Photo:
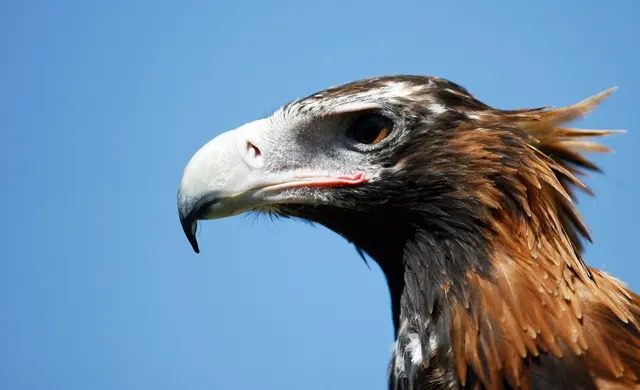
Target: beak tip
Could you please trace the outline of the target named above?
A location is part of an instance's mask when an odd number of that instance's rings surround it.
[[[196,236],[197,225],[195,221],[190,218],[185,218],[181,217],[181,224],[186,237],[193,249],[196,254],[200,253],[199,247]]]
[[[184,230],[188,240],[192,247],[192,248],[196,254],[200,253],[199,247],[195,233],[195,229],[190,226],[191,227],[187,228],[186,225]]]
[[[194,239],[191,243],[193,249],[196,254],[199,254],[200,252],[199,247],[197,241]]]

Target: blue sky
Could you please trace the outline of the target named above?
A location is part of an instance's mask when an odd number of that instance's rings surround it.
[[[570,104],[615,84],[621,89],[578,126],[629,129],[630,133],[605,140],[617,153],[595,158],[607,174],[588,179],[598,198],[581,197],[580,207],[592,228],[595,244],[587,249],[588,262],[625,280],[635,290],[640,292],[640,265],[636,250],[639,212],[640,120],[638,113],[640,54],[638,50],[640,2],[629,0],[615,3],[576,1],[513,5],[502,2],[363,2],[221,2],[111,1],[4,2],[0,7],[0,131],[1,214],[0,228],[0,389],[322,389],[333,388],[384,389],[392,336],[389,300],[383,276],[374,264],[369,271],[351,246],[330,231],[298,222],[238,217],[204,223],[199,234],[202,254],[194,255],[183,235],[176,212],[176,192],[182,169],[194,151],[215,135],[267,114],[287,101],[339,83],[381,74],[406,73],[438,75],[462,84],[487,103],[503,108]]]

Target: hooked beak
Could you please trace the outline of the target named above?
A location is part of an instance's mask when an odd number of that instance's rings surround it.
[[[277,161],[272,161],[266,165],[264,160],[280,154],[268,151],[270,143],[264,142],[263,138],[268,129],[267,120],[261,119],[222,134],[210,141],[194,154],[184,170],[178,192],[178,209],[180,221],[185,234],[195,252],[200,253],[196,237],[197,221],[227,217],[272,204],[303,203],[307,200],[286,191],[297,188],[322,188],[357,185],[367,181],[361,171],[351,175],[327,175],[323,173],[315,173],[309,169],[274,171],[274,166],[278,166]],[[265,168],[268,164],[270,171]]]

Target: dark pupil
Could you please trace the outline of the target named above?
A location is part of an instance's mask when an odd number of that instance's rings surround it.
[[[382,132],[390,132],[392,124],[388,118],[378,114],[371,114],[358,118],[352,125],[352,131],[351,131],[353,139],[361,143],[368,144],[373,144],[377,139],[378,143],[381,139],[378,139],[379,136],[385,137],[387,135]]]

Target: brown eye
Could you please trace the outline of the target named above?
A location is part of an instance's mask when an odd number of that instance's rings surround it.
[[[365,114],[354,121],[349,128],[348,135],[359,143],[368,144],[377,144],[389,135],[393,126],[393,122],[388,118],[382,115],[374,113],[375,114]]]

